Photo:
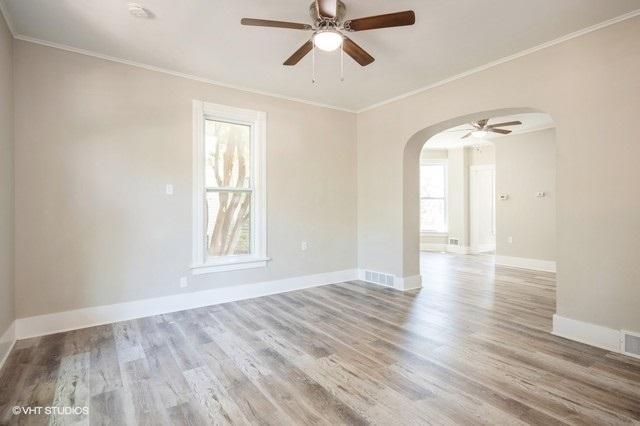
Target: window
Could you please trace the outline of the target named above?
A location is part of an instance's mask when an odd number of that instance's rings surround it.
[[[447,232],[447,228],[446,177],[446,164],[442,163],[427,163],[420,166],[420,215],[421,231],[426,232],[436,232],[443,233]]]
[[[266,249],[265,166],[266,113],[194,101],[194,188],[193,273],[196,274],[266,266]]]

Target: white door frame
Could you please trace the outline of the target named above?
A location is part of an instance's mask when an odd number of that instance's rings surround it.
[[[495,232],[495,220],[496,216],[495,195],[495,164],[489,164],[485,165],[473,165],[469,167],[469,192],[470,196],[469,211],[470,243],[471,253],[480,253],[496,250],[495,239],[493,244],[483,244],[481,245],[477,243],[478,238],[477,233],[478,226],[477,225],[478,221],[476,213],[478,211],[475,185],[476,183],[475,172],[485,170],[489,170],[493,171],[493,194],[492,198],[493,208],[493,228]]]

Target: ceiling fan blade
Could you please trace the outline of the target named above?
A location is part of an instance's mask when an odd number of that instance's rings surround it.
[[[491,128],[487,128],[486,130],[490,132],[492,132],[502,134],[508,134],[512,132],[513,131],[503,129]]]
[[[468,133],[460,138],[460,139],[464,139],[470,137],[472,134],[472,132],[470,132]]]
[[[316,0],[316,4],[318,15],[322,18],[335,19],[337,12],[337,0]]]
[[[313,42],[310,40],[304,44],[290,57],[282,65],[291,66],[296,65],[300,60],[312,50],[313,46]]]
[[[355,19],[346,21],[344,24],[345,29],[349,31],[362,31],[383,28],[413,25],[415,22],[415,13],[412,11],[404,11],[395,13],[387,14]]]
[[[516,125],[520,125],[523,123],[520,121],[512,121],[510,122],[506,122],[502,123],[492,124],[486,127],[492,128],[497,127],[513,126]]]
[[[290,22],[270,20],[257,19],[249,18],[241,18],[241,24],[244,25],[249,26],[272,27],[292,29],[305,30],[311,30],[313,26],[306,24],[296,23]]]
[[[358,45],[350,39],[344,35],[343,46],[343,50],[357,62],[362,66],[366,66],[372,63],[375,59],[368,53]]]

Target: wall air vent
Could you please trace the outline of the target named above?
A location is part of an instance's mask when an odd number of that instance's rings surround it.
[[[392,287],[394,286],[394,275],[387,274],[366,270],[365,269],[363,280],[368,282],[385,286]]]
[[[449,244],[452,245],[457,245],[455,246],[459,245],[459,240],[457,239],[449,239]]]
[[[640,334],[628,331],[622,330],[621,335],[621,342],[622,352],[627,355],[638,358],[640,358]]]

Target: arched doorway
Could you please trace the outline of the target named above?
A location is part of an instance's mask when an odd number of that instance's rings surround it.
[[[522,107],[518,108],[509,108],[483,111],[454,118],[423,129],[417,132],[408,140],[403,153],[403,210],[402,214],[403,222],[402,230],[403,234],[402,246],[403,250],[403,271],[406,289],[419,287],[421,282],[420,273],[420,212],[419,181],[420,155],[425,143],[434,136],[448,129],[488,117],[509,116],[530,113],[542,113],[538,110],[533,108]]]

